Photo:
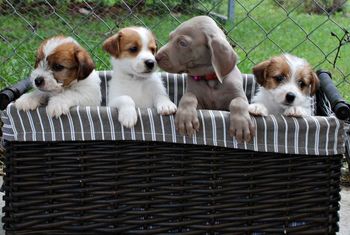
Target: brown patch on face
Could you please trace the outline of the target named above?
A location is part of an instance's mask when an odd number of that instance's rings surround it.
[[[66,37],[62,35],[58,35],[60,36],[57,36],[44,40],[40,45],[38,49],[36,54],[36,58],[34,67],[37,68],[38,65],[40,61],[44,59],[45,57],[44,51],[44,47],[50,39],[63,39]]]
[[[303,94],[308,95],[314,95],[316,92],[319,86],[319,80],[317,76],[313,70],[312,69],[310,65],[306,65],[301,69],[298,70],[296,74],[297,83]]]
[[[152,53],[154,56],[157,51],[156,37],[155,36],[151,31],[148,31],[148,36],[150,39],[148,44],[148,48]]]
[[[112,36],[105,41],[103,45],[103,49],[111,55],[115,57],[116,58],[129,58],[136,57],[141,49],[142,47],[142,41],[140,36],[138,32],[132,28],[125,28],[121,30],[117,33],[118,34]]]
[[[79,46],[74,43],[66,43],[57,47],[47,58],[48,65],[53,73],[55,79],[60,82],[63,82],[63,87],[66,87],[70,85],[72,81],[84,79],[91,73],[95,66],[90,56],[86,50]]]
[[[47,40],[46,40],[42,43],[41,44],[37,51],[36,56],[34,68],[35,67],[36,69],[40,61],[44,59],[45,56],[43,51],[44,45],[45,45]]]
[[[286,60],[283,56],[276,56],[278,57],[273,57],[272,59],[262,62],[259,64],[253,67],[253,72],[255,76],[258,83],[263,86],[267,89],[274,89],[280,85],[282,83],[290,79],[291,73],[289,66]]]

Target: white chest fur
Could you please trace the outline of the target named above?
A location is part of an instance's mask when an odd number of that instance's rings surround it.
[[[109,101],[111,97],[126,96],[131,97],[134,102],[136,107],[146,108],[147,107],[154,107],[154,94],[162,90],[162,86],[160,78],[156,73],[149,77],[145,78],[137,78],[129,76],[124,74],[118,73],[114,73],[112,78],[109,84]]]

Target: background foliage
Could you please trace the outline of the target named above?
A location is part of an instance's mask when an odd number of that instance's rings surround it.
[[[222,16],[227,16],[228,0],[114,0],[97,0],[93,1],[73,0],[65,0],[61,1],[45,0],[36,1],[32,0],[0,0],[0,89],[28,76],[33,66],[36,48],[44,38],[59,34],[71,35],[91,52],[99,70],[110,69],[109,58],[107,54],[102,51],[101,46],[104,40],[122,27],[133,25],[139,25],[148,27],[157,35],[159,47],[166,43],[169,33],[183,21],[193,16],[203,14],[212,16],[225,31],[228,38],[240,57],[239,66],[244,73],[251,73],[251,69],[255,64],[272,56],[287,52],[305,58],[317,69],[321,68],[331,71],[337,85],[348,101],[350,100],[350,68],[349,64],[350,50],[347,44],[350,22],[348,1],[341,0],[235,0],[235,16],[233,21],[224,21]]]

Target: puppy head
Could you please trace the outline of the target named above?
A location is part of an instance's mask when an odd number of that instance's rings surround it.
[[[155,37],[152,32],[142,27],[130,27],[121,29],[118,33],[106,39],[103,45],[103,49],[111,55],[113,63],[115,62],[118,64],[117,69],[125,73],[136,75],[139,77],[147,77],[150,73],[154,72],[156,68],[156,64],[155,55],[157,48],[156,41]]]
[[[319,83],[318,77],[307,62],[306,60],[288,54],[284,54],[263,62],[257,65],[253,68],[253,72],[256,78],[256,81],[273,96],[274,100],[284,106],[302,105],[307,97],[314,95],[318,89]]]
[[[57,36],[46,40],[41,44],[37,52],[35,68],[32,72],[30,77],[35,87],[42,91],[49,92],[59,92],[68,87],[72,84],[88,77],[95,67],[95,66],[88,52],[79,45],[75,40],[70,37]]]
[[[236,66],[237,57],[234,51],[228,42],[224,33],[210,17],[206,16],[197,16],[181,24],[177,29],[170,33],[169,38],[169,42],[160,49],[156,57],[160,67],[169,72],[173,72],[177,73],[182,72],[186,72],[192,75],[204,75],[211,72],[215,72],[220,81]]]

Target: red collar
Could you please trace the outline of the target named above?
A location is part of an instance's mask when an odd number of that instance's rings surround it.
[[[209,73],[211,74],[207,74],[202,76],[191,76],[195,81],[204,80],[217,80],[217,77],[215,73]]]

